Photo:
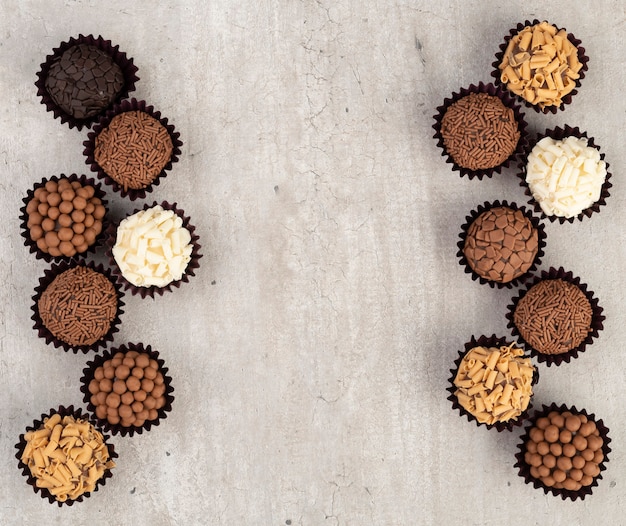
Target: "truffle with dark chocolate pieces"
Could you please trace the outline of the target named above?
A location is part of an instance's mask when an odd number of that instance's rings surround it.
[[[86,119],[99,113],[111,104],[124,87],[124,76],[120,67],[111,56],[93,45],[83,44],[78,44],[69,48],[59,57],[51,65],[45,81],[45,87],[53,101],[65,112],[77,119]]]

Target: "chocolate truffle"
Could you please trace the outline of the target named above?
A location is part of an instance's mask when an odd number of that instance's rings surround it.
[[[90,345],[102,339],[109,331],[117,313],[118,303],[117,294],[114,286],[106,276],[92,269],[82,266],[77,266],[61,273],[53,280],[43,292],[37,303],[37,310],[44,325],[56,338],[73,346]]]
[[[33,195],[26,205],[26,225],[30,239],[40,251],[53,257],[71,257],[84,252],[95,243],[103,228],[103,220],[106,210],[102,200],[97,196],[95,187],[69,176],[49,180],[34,190]]]
[[[575,44],[576,40],[563,29],[559,29],[546,21],[519,26],[519,30],[510,38],[498,67],[499,79],[509,90],[523,99],[529,104],[543,110],[550,107],[559,108],[573,92],[583,74],[586,58],[580,57],[585,52]]]
[[[513,322],[522,337],[537,352],[549,355],[566,353],[582,344],[592,330],[593,307],[585,294],[577,285],[561,279],[544,279],[532,286],[518,302],[513,313]]]
[[[106,420],[112,425],[119,425],[125,427],[142,427],[146,421],[156,421],[159,417],[159,412],[166,404],[166,390],[165,377],[161,371],[158,362],[146,352],[139,352],[135,350],[129,350],[125,352],[119,351],[94,370],[94,376],[87,386],[90,396],[89,400],[94,407],[96,416],[100,419]]]
[[[463,253],[471,269],[478,275],[487,280],[503,283],[507,283],[525,274],[532,265],[539,248],[539,238],[537,230],[521,210],[515,210],[506,206],[499,206],[487,210],[478,216],[471,224],[468,229],[463,249]]]
[[[101,112],[112,103],[124,87],[124,75],[119,65],[114,61],[112,57],[94,45],[84,44],[78,44],[69,48],[51,64],[45,82],[45,87],[53,101],[66,113],[77,119],[85,119],[93,116]]]
[[[594,420],[586,415],[575,410],[554,409],[534,420],[534,424],[528,428],[523,444],[520,464],[524,472],[546,488],[568,492],[571,497],[582,489],[591,486],[600,474],[605,458],[603,448],[606,438]]]
[[[603,186],[607,178],[607,165],[597,148],[591,145],[586,137],[567,136],[559,141],[548,136],[538,141],[528,155],[525,173],[525,180],[532,195],[546,216],[574,218],[600,200]]]
[[[192,258],[193,247],[192,236],[189,230],[183,226],[183,220],[174,210],[166,210],[159,204],[130,215],[121,221],[117,229],[115,244],[112,249],[114,260],[125,280],[137,287],[163,287],[182,278],[188,265]]]
[[[158,120],[147,113],[142,111],[125,111],[113,117],[110,122],[95,138],[94,160],[107,175],[116,182],[126,191],[130,189],[136,190],[148,187],[159,175],[171,160],[174,148],[172,140],[168,131]]]
[[[93,492],[111,476],[111,469],[117,465],[114,460],[117,456],[112,445],[107,444],[107,438],[86,418],[71,406],[66,409],[62,407],[46,416],[32,428],[28,428],[20,438],[17,456],[19,463],[33,488],[52,503],[72,505],[73,502],[79,502]]]
[[[505,106],[499,97],[483,93],[471,93],[451,104],[447,109],[441,121],[441,134],[445,148],[456,164],[461,167],[473,170],[483,170],[493,168],[502,164],[515,152],[520,136],[520,131],[513,109]]]
[[[524,351],[512,344],[495,347],[476,346],[472,348],[463,356],[454,379],[455,393],[459,404],[479,422],[491,425],[517,419],[528,408],[533,392],[532,387],[535,370],[529,357],[524,357]]]

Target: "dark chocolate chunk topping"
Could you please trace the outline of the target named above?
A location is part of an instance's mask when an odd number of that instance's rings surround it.
[[[122,70],[109,55],[92,45],[78,44],[65,51],[51,66],[45,82],[45,86],[54,102],[64,111],[75,118],[80,119],[88,118],[101,112],[111,104],[122,90],[124,83],[124,78]]]

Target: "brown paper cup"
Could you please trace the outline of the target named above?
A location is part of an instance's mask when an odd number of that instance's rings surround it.
[[[529,102],[523,98],[511,93],[527,107],[534,109],[537,113],[551,113],[555,114],[560,110],[564,110],[567,105],[571,104],[573,98],[577,92],[588,68],[588,63],[589,59],[585,53],[585,48],[580,45],[581,41],[568,32],[568,40],[578,49],[578,58],[583,67],[579,72],[580,77],[576,81],[576,89],[563,97],[561,106],[547,106],[542,109],[537,105]],[[500,45],[500,49],[495,56],[496,60],[492,64],[493,70],[491,75],[494,79],[495,85],[504,88],[508,93],[508,90],[500,79],[500,72],[499,67],[504,57],[509,41],[527,26],[533,26],[542,22],[535,18],[532,22],[527,20],[523,23],[518,23],[516,27],[511,29],[508,34],[504,38],[504,42]],[[557,31],[563,29],[556,26]]]
[[[497,200],[493,202],[486,202],[475,209],[467,216],[465,224],[461,226],[460,240],[457,244],[458,249],[457,254],[460,264],[464,269],[465,273],[470,274],[474,281],[478,280],[482,284],[487,284],[491,287],[504,288],[513,288],[526,281],[537,269],[541,262],[546,244],[547,235],[545,231],[545,226],[542,222],[523,206],[519,207],[514,203],[509,203],[505,200],[501,202]],[[468,231],[473,222],[482,214],[487,211],[499,207],[507,207],[515,211],[520,210],[531,223],[538,233],[538,250],[532,263],[525,273],[510,281],[505,283],[492,280],[478,274],[470,265],[464,253],[464,247],[466,242]]]
[[[488,424],[479,422],[474,415],[465,409],[459,402],[455,393],[457,388],[454,384],[455,379],[464,356],[472,349],[477,346],[492,347],[500,347],[512,343],[504,337],[497,337],[495,334],[490,336],[481,335],[476,339],[473,335],[469,342],[465,343],[464,350],[458,352],[458,356],[454,363],[454,368],[450,370],[449,387],[446,389],[450,395],[446,399],[452,402],[453,410],[458,411],[461,417],[465,416],[469,422],[474,422],[478,427],[484,426],[488,429],[495,429],[499,432],[506,431],[510,431],[519,426],[528,418],[530,409],[532,408],[532,398],[527,408],[517,418],[504,422],[497,422],[493,424]],[[539,373],[537,368],[535,368],[532,384],[535,385],[539,379]]]
[[[30,472],[29,468],[21,459],[23,453],[26,446],[26,441],[23,434],[19,436],[19,441],[15,447],[17,450],[15,457],[18,461],[18,467],[27,479],[27,484],[31,486],[35,492],[52,504],[56,503],[61,508],[63,505],[70,506],[77,502],[81,502],[85,499],[90,497],[93,493],[87,492],[79,496],[74,500],[69,499],[64,502],[59,501],[53,496],[47,488],[41,488],[36,486],[36,478]],[[90,422],[95,428],[99,430],[95,422],[80,409],[71,405],[68,407],[61,406],[41,415],[40,419],[34,421],[33,425],[26,428],[26,431],[31,431],[39,429],[43,426],[45,418],[57,413],[62,416],[72,416],[77,419],[86,420]],[[107,469],[102,477],[97,481],[94,492],[106,484],[107,479],[111,478],[112,474],[111,469]],[[109,435],[102,435],[107,446],[110,458],[115,460],[119,455],[115,452],[113,444],[109,443]]]
[[[593,488],[597,486],[599,480],[603,478],[601,472],[607,470],[608,456],[611,451],[609,444],[611,440],[608,435],[609,430],[604,424],[602,420],[596,419],[595,414],[590,414],[584,409],[578,409],[574,406],[568,407],[564,404],[558,405],[554,403],[548,406],[543,405],[542,409],[537,411],[528,423],[518,445],[519,452],[515,456],[516,460],[514,467],[518,469],[518,474],[524,479],[527,484],[532,484],[534,488],[543,490],[544,494],[551,494],[555,496],[559,496],[564,500],[569,499],[573,501],[578,499],[583,500],[593,492]],[[556,411],[560,413],[568,412],[585,415],[589,420],[594,421],[599,432],[603,440],[602,450],[604,455],[604,460],[599,464],[600,472],[589,486],[584,486],[578,491],[569,490],[562,488],[556,488],[545,485],[540,479],[532,476],[530,472],[530,467],[525,459],[525,455],[528,449],[526,445],[530,438],[530,431],[535,425],[538,419],[547,416],[551,411]]]
[[[607,174],[604,184],[602,185],[600,199],[576,216],[568,218],[552,215],[546,215],[539,204],[534,198],[526,181],[527,163],[527,158],[536,144],[545,137],[549,137],[555,140],[562,140],[571,136],[578,138],[584,138],[588,140],[588,146],[593,147],[600,152],[600,147],[595,144],[593,137],[589,138],[586,132],[581,132],[578,127],[573,128],[567,125],[562,128],[560,126],[553,129],[547,129],[543,134],[539,134],[535,140],[528,146],[524,156],[518,164],[518,175],[520,179],[520,184],[525,190],[525,195],[529,197],[529,204],[540,217],[545,218],[552,222],[558,221],[561,224],[568,222],[573,223],[577,218],[580,222],[586,217],[591,217],[593,213],[597,213],[601,212],[600,206],[606,206],[606,200],[610,195],[609,190],[612,186],[610,180],[612,175],[609,171],[609,164],[606,163]],[[606,159],[604,153],[600,153],[600,160]]]
[[[120,316],[124,312],[122,308],[125,304],[122,300],[124,293],[119,285],[113,277],[109,269],[105,269],[101,264],[78,262],[72,263],[66,262],[62,262],[57,264],[53,264],[50,268],[46,270],[43,277],[39,278],[39,284],[35,289],[35,294],[33,297],[33,303],[31,307],[33,314],[30,318],[35,322],[33,328],[38,332],[38,336],[46,341],[46,343],[62,349],[67,352],[71,351],[76,354],[80,352],[85,354],[91,351],[98,351],[114,340],[114,333],[118,332],[121,322]],[[92,344],[86,345],[73,345],[61,340],[50,331],[44,323],[39,312],[38,303],[43,293],[56,277],[68,270],[77,266],[84,266],[101,274],[109,280],[116,290],[117,296],[117,312],[114,318],[111,322],[108,332],[101,338]]]
[[[95,419],[102,428],[114,435],[130,436],[150,431],[154,426],[158,426],[171,410],[174,399],[173,393],[174,389],[171,384],[172,380],[167,374],[168,370],[164,365],[164,360],[160,358],[158,351],[152,350],[149,345],[145,346],[141,343],[136,344],[131,343],[106,351],[87,363],[81,379],[81,388],[88,411],[92,413]],[[153,420],[147,420],[140,426],[124,426],[119,423],[111,423],[108,418],[99,418],[96,413],[96,406],[93,402],[89,384],[94,380],[96,370],[111,359],[119,352],[126,353],[134,350],[139,353],[146,353],[158,363],[158,370],[163,374],[165,389],[165,405],[158,410],[158,417]]]
[[[449,98],[445,98],[443,104],[437,108],[437,112],[434,117],[435,121],[433,128],[435,131],[434,138],[437,139],[437,146],[441,148],[443,156],[448,164],[452,164],[452,170],[460,172],[461,177],[466,176],[471,179],[476,178],[480,180],[484,177],[490,178],[495,173],[501,173],[502,168],[508,167],[517,157],[523,153],[527,144],[527,124],[521,111],[520,105],[516,103],[515,99],[502,89],[494,86],[493,84],[483,84],[481,81],[477,86],[473,84],[466,88],[461,88],[458,93],[453,93]],[[442,121],[449,107],[454,103],[472,93],[486,93],[492,96],[499,98],[505,106],[512,109],[517,122],[520,135],[515,151],[501,164],[492,168],[481,170],[473,170],[460,166],[449,153],[446,149],[441,131],[442,125]]]
[[[594,297],[594,293],[587,289],[587,285],[580,282],[580,278],[573,276],[572,272],[566,272],[561,266],[558,270],[552,267],[547,271],[542,271],[541,275],[537,276],[526,286],[525,290],[520,291],[519,296],[513,298],[506,315],[508,322],[507,327],[512,330],[512,335],[520,340],[526,350],[540,362],[545,362],[549,367],[553,364],[557,366],[564,362],[569,363],[571,359],[575,359],[590,346],[603,328],[603,322],[606,317],[602,315],[603,309],[598,304],[598,299]],[[515,311],[520,301],[528,292],[534,286],[541,280],[560,279],[576,286],[581,290],[590,303],[592,310],[592,316],[590,330],[584,341],[579,345],[566,352],[558,354],[546,354],[534,348],[525,340],[516,326],[514,320]]]
[[[162,178],[166,177],[167,173],[178,160],[181,153],[182,142],[180,138],[180,133],[175,131],[174,126],[168,122],[167,118],[161,117],[160,112],[155,110],[152,106],[147,105],[145,101],[140,101],[134,99],[126,100],[115,106],[103,116],[88,135],[87,140],[83,142],[85,160],[93,172],[109,186],[123,197],[127,197],[132,201],[145,198],[147,193],[152,192],[154,187],[159,185]],[[167,131],[171,139],[173,147],[171,158],[160,172],[150,184],[140,189],[125,189],[116,181],[99,165],[95,159],[96,140],[99,134],[108,127],[114,117],[127,111],[141,111],[157,120]]]
[[[70,127],[80,130],[84,127],[90,128],[93,123],[97,122],[98,118],[106,112],[106,108],[100,113],[84,119],[78,119],[67,113],[53,101],[45,86],[46,79],[52,65],[66,51],[72,47],[81,44],[92,45],[109,55],[122,71],[124,78],[124,84],[120,93],[114,98],[109,107],[127,97],[129,93],[135,90],[135,84],[139,79],[136,74],[138,70],[134,64],[133,59],[128,57],[125,52],[120,51],[118,45],[113,46],[110,40],[106,40],[99,36],[97,38],[92,35],[85,36],[81,34],[77,38],[72,37],[66,42],[62,42],[58,48],[54,48],[52,54],[47,56],[45,62],[41,64],[35,85],[38,89],[37,94],[41,99],[41,103],[46,106],[47,111],[52,112],[55,118],[59,118],[62,123],[67,123]]]
[[[190,277],[195,275],[195,271],[199,266],[199,261],[202,256],[199,251],[202,246],[198,243],[199,237],[195,232],[195,227],[190,224],[190,218],[185,215],[183,211],[177,208],[177,204],[165,201],[160,203],[144,204],[143,209],[136,209],[129,215],[133,215],[141,210],[146,210],[160,204],[166,210],[172,210],[183,219],[182,226],[190,232],[191,236],[191,243],[193,247],[191,257],[184,274],[180,280],[174,281],[163,287],[152,286],[148,287],[135,286],[124,278],[113,256],[113,248],[116,241],[118,224],[113,224],[108,228],[106,241],[107,249],[106,253],[114,276],[121,283],[125,290],[129,290],[132,295],[140,295],[143,299],[147,296],[152,297],[156,294],[161,295],[178,287],[183,283],[187,283]]]

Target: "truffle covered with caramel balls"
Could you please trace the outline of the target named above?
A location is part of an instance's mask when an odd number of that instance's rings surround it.
[[[29,238],[36,246],[39,251],[52,257],[70,257],[86,252],[95,242],[102,230],[106,209],[94,186],[83,182],[76,177],[64,177],[54,178],[37,187],[25,206],[26,224]]]
[[[114,426],[141,428],[148,421],[156,421],[159,417],[159,410],[166,405],[166,379],[156,359],[152,358],[148,352],[140,352],[135,349],[124,351],[118,351],[94,370],[93,377],[88,384],[89,400],[95,408],[96,417],[105,421]]]
[[[557,407],[553,404],[536,415],[533,423],[528,427],[520,445],[520,452],[517,456],[520,474],[537,487],[543,487],[545,491],[574,499],[591,493],[591,486],[595,486],[610,452],[608,432],[602,421],[575,408]]]

